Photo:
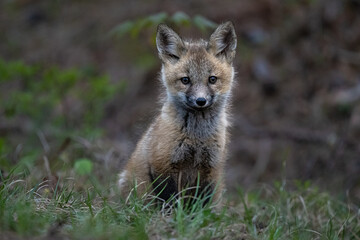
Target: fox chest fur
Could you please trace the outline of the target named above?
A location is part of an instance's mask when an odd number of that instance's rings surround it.
[[[147,136],[151,139],[157,137],[160,141],[153,141],[149,147],[155,151],[149,152],[150,173],[154,176],[158,176],[160,174],[170,176],[177,182],[177,186],[183,187],[195,185],[197,180],[211,182],[213,172],[221,169],[221,165],[225,156],[226,135],[226,119],[224,115],[222,120],[221,115],[217,116],[212,116],[208,113],[200,112],[186,112],[184,116],[180,116],[175,124],[169,120],[170,116],[166,116],[166,114],[162,114],[152,127]],[[181,174],[182,181],[178,182],[179,174]],[[199,174],[200,179],[197,178]]]
[[[141,139],[120,177],[119,183],[121,192],[124,198],[134,191],[139,195],[148,194],[156,195],[160,199],[167,200],[183,191],[188,195],[192,195],[196,192],[201,192],[218,198],[223,189],[223,174],[228,137],[227,130],[228,122],[227,118],[228,102],[234,76],[232,61],[234,57],[236,45],[236,36],[232,24],[228,22],[219,26],[211,36],[209,43],[203,40],[197,41],[184,41],[172,30],[163,24],[159,26],[157,36],[157,45],[160,57],[163,63],[161,74],[161,79],[166,89],[166,97],[159,115]]]

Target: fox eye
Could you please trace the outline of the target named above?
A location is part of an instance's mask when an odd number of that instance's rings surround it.
[[[217,80],[217,77],[215,76],[210,76],[209,79],[209,83],[211,84],[215,84]]]
[[[190,78],[188,77],[183,77],[180,79],[183,84],[186,85],[190,83]]]

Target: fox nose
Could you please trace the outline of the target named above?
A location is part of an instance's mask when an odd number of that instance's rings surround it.
[[[196,104],[199,106],[204,106],[206,103],[207,102],[205,98],[201,97],[196,99]]]

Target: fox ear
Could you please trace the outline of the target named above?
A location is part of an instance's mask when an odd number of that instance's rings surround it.
[[[219,58],[225,59],[228,63],[232,63],[233,60],[235,56],[235,52],[237,44],[237,39],[235,31],[232,22],[229,21],[225,23],[220,25],[219,25],[212,35],[211,34],[208,47],[208,51],[214,55]]]
[[[157,29],[156,43],[158,51],[160,57],[163,62],[168,61],[172,63],[176,63],[185,52],[186,51],[185,46],[182,40],[179,36],[179,35],[166,25],[164,24],[160,24]]]

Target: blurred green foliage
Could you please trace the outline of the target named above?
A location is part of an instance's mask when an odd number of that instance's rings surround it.
[[[203,32],[205,32],[209,29],[214,29],[217,25],[216,23],[203,16],[199,15],[194,16],[193,18],[189,17],[186,13],[179,11],[171,15],[167,14],[166,12],[162,12],[132,20],[128,20],[120,24],[114,28],[110,33],[118,37],[122,37],[128,35],[134,38],[138,38],[140,31],[141,33],[144,29],[151,28],[155,28],[158,24],[163,23],[167,23],[173,26],[180,27],[193,25]]]
[[[103,116],[106,103],[113,98],[115,93],[120,92],[125,88],[124,82],[120,82],[116,84],[110,83],[108,76],[97,74],[92,68],[84,69],[72,69],[62,70],[55,66],[47,68],[37,65],[28,65],[20,61],[15,61],[7,62],[0,59],[0,79],[1,95],[0,110],[7,120],[20,119],[32,130],[42,129],[49,133],[64,135],[72,133],[79,134],[83,136],[98,136],[99,130],[97,125]]]
[[[117,93],[122,93],[126,86],[124,82],[111,83],[108,76],[99,74],[91,67],[80,69],[61,69],[55,66],[44,66],[37,64],[30,65],[20,61],[7,61],[0,59],[0,162],[1,170],[9,171],[15,164],[17,172],[29,173],[36,165],[43,164],[43,154],[47,155],[54,160],[60,157],[60,151],[56,156],[56,149],[66,148],[65,139],[76,137],[82,137],[86,139],[98,138],[103,132],[100,123],[104,116],[107,104],[113,100]],[[88,162],[82,162],[75,164],[76,172],[80,175],[88,174],[92,169]],[[66,158],[71,162],[75,159],[83,157],[85,153],[77,151],[79,153]],[[64,162],[60,161],[51,162],[51,169],[61,167]],[[45,147],[48,143],[52,147]]]
[[[87,175],[91,174],[93,168],[93,164],[91,160],[84,158],[83,158],[75,161],[74,168],[75,172],[79,175]]]

